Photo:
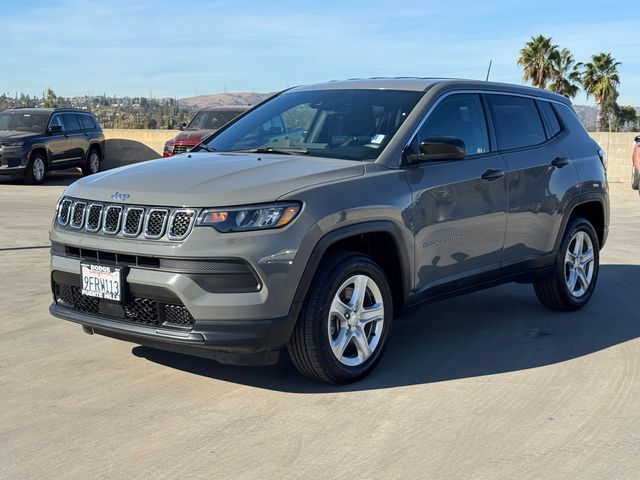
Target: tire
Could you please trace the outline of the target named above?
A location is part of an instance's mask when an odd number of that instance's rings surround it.
[[[566,230],[554,264],[553,273],[543,280],[534,283],[535,292],[540,302],[549,309],[561,311],[572,311],[579,310],[587,304],[591,297],[596,286],[599,270],[599,243],[597,235],[592,225],[586,219],[578,217],[570,220]],[[576,265],[582,265],[578,269]],[[581,268],[582,274],[578,273]],[[576,255],[579,250],[579,256]]]
[[[24,183],[32,185],[42,185],[47,175],[47,164],[46,157],[40,153],[34,153],[31,157],[26,171],[24,175]]]
[[[100,153],[99,149],[94,147],[90,149],[85,165],[82,168],[82,172],[84,176],[92,175],[99,172],[101,167],[102,157]]]
[[[292,362],[303,375],[318,381],[335,384],[343,384],[353,382],[369,374],[381,359],[393,323],[393,310],[391,288],[383,270],[369,257],[354,252],[330,252],[324,258],[314,278],[293,333],[287,347]],[[358,301],[353,302],[353,292],[356,288],[356,282],[365,287]],[[367,315],[369,322],[364,321],[359,315]],[[340,299],[342,303],[336,303],[336,299]]]
[[[640,190],[640,172],[634,168],[632,169],[631,184],[631,188],[634,190]]]

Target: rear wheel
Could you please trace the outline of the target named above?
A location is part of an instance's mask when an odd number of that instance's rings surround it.
[[[44,181],[47,173],[46,158],[40,153],[34,153],[31,158],[24,176],[24,182],[28,184],[35,185],[41,185]]]
[[[102,159],[99,150],[96,148],[92,148],[89,153],[86,164],[82,169],[83,175],[88,176],[86,175],[90,175],[100,172],[101,163]]]
[[[387,278],[381,268],[370,258],[356,253],[342,252],[331,252],[324,260],[315,277],[288,346],[290,357],[298,370],[309,378],[329,383],[340,384],[352,382],[365,376],[375,368],[384,350],[391,329],[393,314],[391,291]]]
[[[550,276],[534,284],[534,288],[539,301],[545,306],[551,309],[569,311],[578,310],[588,303],[595,288],[599,270],[599,244],[597,235],[592,225],[585,218],[575,218],[569,223],[556,259],[553,272]]]

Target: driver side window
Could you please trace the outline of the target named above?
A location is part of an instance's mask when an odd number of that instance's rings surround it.
[[[64,132],[65,128],[62,118],[61,114],[57,114],[52,117],[52,118],[50,122],[49,127],[56,126],[60,126],[62,131]]]
[[[412,143],[412,149],[417,151],[420,143],[430,137],[445,136],[458,138],[464,140],[467,157],[489,152],[490,148],[488,132],[484,111],[481,100],[478,94],[456,94],[446,97],[429,116]]]

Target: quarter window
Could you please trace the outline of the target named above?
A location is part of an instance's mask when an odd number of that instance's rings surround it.
[[[82,124],[83,129],[88,130],[92,130],[96,128],[95,122],[94,122],[93,118],[89,115],[81,115],[78,117],[80,117]]]
[[[464,141],[468,157],[469,156],[490,152],[488,132],[483,107],[479,95],[475,94],[455,94],[445,98],[429,116],[413,141],[412,150],[417,151],[420,143],[430,137],[445,136],[456,137]]]
[[[546,138],[542,122],[534,100],[529,98],[504,95],[487,95],[494,122],[499,149],[504,150],[532,146],[545,142]]]
[[[544,101],[540,102],[541,108],[545,115],[546,116],[549,129],[549,136],[550,138],[554,137],[560,133],[562,129],[559,122],[555,112],[552,106],[549,102]]]

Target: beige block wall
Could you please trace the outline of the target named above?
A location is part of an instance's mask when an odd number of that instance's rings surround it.
[[[637,132],[616,132],[612,133],[604,132],[591,132],[590,134],[607,153],[608,163],[608,177],[610,182],[630,182],[632,163],[632,153],[634,142],[634,138],[640,134]]]
[[[103,131],[107,142],[106,150],[105,167],[110,168],[160,157],[162,154],[164,143],[177,134],[178,130],[143,130],[107,129]],[[607,153],[608,159],[608,174],[610,182],[626,182],[630,180],[631,164],[631,157],[634,138],[640,133],[620,133],[594,132],[591,135]]]

